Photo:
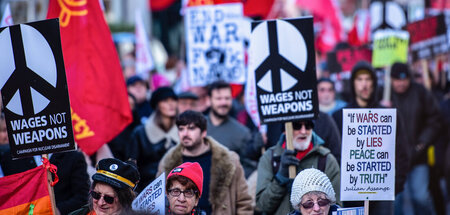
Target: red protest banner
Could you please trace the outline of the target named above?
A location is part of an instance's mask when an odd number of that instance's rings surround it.
[[[363,60],[371,63],[372,55],[372,51],[368,48],[364,46],[359,47],[350,47],[345,49],[341,49],[336,51],[330,52],[327,54],[327,58],[328,68],[332,73],[346,71],[350,71],[357,62]]]
[[[20,173],[0,178],[0,214],[36,214],[49,215],[53,214],[50,197],[47,187],[47,176],[46,169],[40,166],[33,169]]]
[[[447,36],[447,28],[445,22],[445,18],[443,14],[439,15],[430,17],[408,24],[407,29],[410,35],[410,43],[411,41],[410,50],[413,61],[416,61],[420,59],[428,59],[440,54],[447,53],[449,50],[449,46]]]
[[[83,151],[90,155],[97,151],[102,145],[112,139],[128,125],[132,119],[126,88],[118,56],[112,40],[111,34],[98,1],[84,1],[50,0],[47,18],[60,18],[61,40],[72,111],[72,120],[75,140]]]

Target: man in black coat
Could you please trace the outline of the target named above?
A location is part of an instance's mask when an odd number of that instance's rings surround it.
[[[385,108],[379,104],[379,100],[377,97],[377,77],[374,69],[368,62],[360,61],[353,67],[350,80],[352,100],[350,102],[345,108]],[[399,194],[403,189],[409,167],[409,153],[406,149],[409,140],[404,127],[401,114],[397,110],[397,127],[396,140],[395,169],[395,195]],[[393,214],[394,208],[392,201],[371,201],[369,206],[370,210],[370,214]],[[340,135],[342,135],[343,109],[340,109],[333,114],[333,117],[340,131]],[[344,202],[344,207],[363,206],[363,202]]]
[[[429,146],[436,143],[441,127],[441,121],[440,108],[438,103],[431,93],[421,85],[411,81],[411,75],[408,65],[401,63],[396,63],[391,66],[392,88],[392,106],[398,110],[402,114],[405,126],[405,132],[412,137],[408,144],[407,149],[410,149],[411,156],[411,170],[408,175],[408,179],[406,183],[406,189],[410,190],[412,203],[415,214],[432,214],[434,209],[430,193],[428,189],[430,170],[427,164],[427,150]],[[403,194],[400,199],[400,202],[403,198]],[[400,204],[397,208],[401,209]]]

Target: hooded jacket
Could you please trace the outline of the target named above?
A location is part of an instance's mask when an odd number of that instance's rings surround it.
[[[290,198],[291,182],[287,185],[281,185],[279,181],[275,179],[275,176],[272,164],[272,157],[281,156],[285,149],[282,146],[285,140],[285,135],[282,134],[278,143],[267,150],[259,160],[258,169],[258,173],[256,193],[256,203],[257,209],[267,214],[285,215],[292,211],[293,209],[291,205]],[[339,204],[340,192],[340,169],[335,157],[331,154],[330,150],[322,146],[323,144],[323,140],[313,132],[312,137],[313,149],[305,155],[305,156],[300,162],[296,169],[297,173],[305,169],[313,167],[318,169],[318,161],[321,156],[326,156],[326,163],[324,172],[330,180],[336,193],[336,199]]]
[[[383,107],[379,104],[379,100],[377,95],[378,89],[377,83],[378,81],[377,77],[373,68],[368,62],[364,61],[359,61],[361,62],[356,63],[352,70],[351,75],[350,82],[351,96],[350,101],[345,108],[381,108]],[[354,82],[357,76],[357,72],[362,70],[364,70],[368,71],[370,76],[371,76],[372,80],[373,91],[372,92],[369,99],[368,104],[366,107],[360,107],[357,102],[356,100],[356,96]],[[340,109],[333,113],[333,118],[335,121],[339,129],[340,134],[342,134],[342,109]]]
[[[370,64],[365,61],[360,61],[353,67],[350,80],[351,86],[351,93],[352,95],[351,100],[345,108],[386,108],[379,104],[379,100],[377,95],[378,89],[377,83],[378,81],[376,74],[373,68]],[[409,164],[411,155],[408,149],[408,144],[410,140],[406,132],[404,123],[403,122],[403,118],[397,109],[397,121],[396,144],[396,154],[395,160],[396,166],[395,171],[396,169],[395,193],[397,194],[403,190],[403,186],[407,176],[410,166]],[[373,83],[373,91],[369,99],[367,107],[360,107],[356,101],[356,95],[355,91],[354,80],[356,79],[357,71],[364,70],[368,71],[372,79]],[[338,127],[341,135],[342,133],[342,128],[343,118],[342,120],[343,109],[340,109],[333,114],[333,117]]]
[[[211,205],[213,215],[221,215],[225,214],[229,215],[246,214],[253,214],[253,209],[251,205],[252,199],[248,192],[248,188],[245,179],[243,169],[239,161],[239,156],[234,152],[229,150],[209,136],[204,139],[210,145],[210,149],[212,153],[211,164],[211,178],[209,188],[209,201]],[[158,167],[158,176],[163,172],[167,174],[174,168],[182,164],[183,162],[182,145],[178,144],[177,146],[172,148],[164,155]]]

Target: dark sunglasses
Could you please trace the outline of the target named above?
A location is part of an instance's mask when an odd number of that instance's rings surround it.
[[[98,200],[103,196],[104,201],[109,204],[113,204],[114,202],[115,197],[112,197],[108,195],[103,194],[93,191],[91,191],[90,194],[91,195],[93,199]]]
[[[314,124],[311,122],[299,122],[297,123],[293,123],[293,128],[294,130],[298,130],[302,129],[302,128],[304,125],[306,129],[309,130],[314,128]]]
[[[311,201],[308,201],[304,203],[299,204],[305,209],[310,209],[314,207],[315,202]],[[317,204],[321,207],[323,207],[329,205],[331,201],[327,199],[321,199],[317,201]]]

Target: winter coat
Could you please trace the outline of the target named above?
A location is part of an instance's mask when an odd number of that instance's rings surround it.
[[[253,214],[253,209],[251,205],[252,199],[248,192],[248,188],[245,179],[243,169],[239,161],[239,156],[234,152],[229,150],[209,136],[204,139],[210,145],[212,154],[211,163],[211,179],[209,187],[210,191],[209,196],[209,201],[212,207],[212,215],[228,215]],[[158,169],[158,175],[164,172],[168,175],[171,170],[183,163],[182,145],[178,144],[177,146],[170,149],[161,160]]]
[[[256,170],[256,164],[257,158],[253,163],[249,153],[254,153],[247,150],[248,147],[256,145],[263,145],[255,142],[256,140],[252,138],[250,130],[245,126],[240,123],[235,119],[229,116],[222,124],[215,126],[211,121],[210,117],[206,117],[207,121],[207,134],[232,151],[236,152],[240,156],[240,161],[244,169],[245,176],[248,177],[252,172]]]
[[[140,175],[141,178],[136,190],[138,192],[142,191],[145,187],[155,179],[159,162],[168,149],[177,144],[179,140],[177,127],[174,124],[168,132],[163,131],[154,121],[154,115],[153,113],[145,125],[138,126],[133,132],[132,137],[132,143],[130,157],[136,160]]]
[[[285,215],[293,210],[290,201],[291,182],[286,185],[281,185],[279,181],[275,179],[276,172],[273,168],[273,157],[279,157],[286,150],[281,146],[285,141],[284,133],[279,140],[278,144],[268,149],[260,159],[258,166],[258,172],[256,194],[256,203],[257,209],[268,214]],[[313,149],[305,155],[305,157],[301,159],[299,166],[296,167],[297,174],[302,170],[313,167],[318,168],[319,157],[326,156],[326,163],[324,172],[330,180],[336,193],[336,201],[340,204],[339,198],[340,196],[340,168],[335,158],[327,148],[323,147],[323,140],[313,132],[312,143],[313,141]]]
[[[427,154],[426,156],[427,147],[425,147],[420,151],[415,152],[415,146],[421,143],[425,144],[428,146],[434,143],[437,139],[441,130],[441,122],[440,107],[438,103],[431,93],[424,88],[423,86],[413,82],[412,81],[409,88],[404,94],[398,94],[392,91],[392,105],[402,114],[402,118],[404,121],[406,135],[407,134],[411,136],[408,148],[411,149],[412,161],[412,165],[427,163],[426,162]]]
[[[351,94],[351,102],[344,108],[386,108],[379,104],[378,94],[377,77],[375,72],[371,66],[365,62],[359,62],[353,68],[350,80]],[[411,140],[406,130],[405,125],[403,118],[404,118],[399,110],[397,110],[397,122],[395,162],[396,166],[395,171],[395,194],[397,194],[403,190],[404,185],[408,173],[410,168],[411,153],[410,153],[408,144]],[[374,88],[369,100],[367,107],[360,107],[356,101],[356,96],[354,86],[354,81],[356,77],[356,72],[362,69],[370,72],[370,75],[373,81],[373,86]],[[343,109],[340,109],[333,114],[333,118],[335,121],[339,129],[339,134],[342,135],[343,117],[342,119]]]

